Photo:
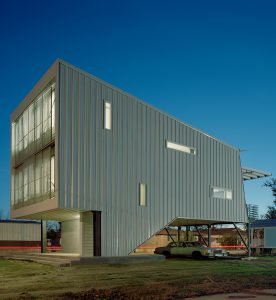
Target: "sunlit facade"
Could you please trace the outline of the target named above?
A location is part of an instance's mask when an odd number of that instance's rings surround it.
[[[54,166],[55,152],[54,148],[55,144],[55,83],[50,83],[30,104],[15,121],[12,122],[12,177],[11,204],[12,208],[18,208],[36,202],[42,201],[49,198],[54,197],[55,186],[54,177]]]
[[[69,253],[78,253],[83,256],[117,256],[130,254],[141,244],[166,226],[177,226],[236,222],[247,223],[247,219],[239,150],[220,141],[154,108],[133,96],[65,62],[58,60],[49,69],[11,115],[12,144],[11,149],[11,218],[42,220],[56,220],[61,222],[61,236],[63,251]]]

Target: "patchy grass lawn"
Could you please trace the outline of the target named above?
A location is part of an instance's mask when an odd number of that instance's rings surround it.
[[[233,292],[248,288],[263,288],[276,287],[276,257],[269,257],[251,261],[229,260],[206,260],[172,259],[157,263],[138,264],[74,266],[70,268],[59,268],[27,262],[0,260],[0,299],[126,299],[181,299],[185,297],[225,292]]]

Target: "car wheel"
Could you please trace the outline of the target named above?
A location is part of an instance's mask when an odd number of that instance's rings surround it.
[[[166,251],[162,254],[167,258],[170,257],[170,252]]]
[[[192,254],[192,258],[196,259],[200,259],[202,256],[200,252],[198,251],[194,251]]]

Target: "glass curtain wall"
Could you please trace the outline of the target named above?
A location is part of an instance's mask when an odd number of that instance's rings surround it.
[[[55,135],[55,84],[51,84],[33,101],[12,125],[12,151],[13,165],[12,188],[13,192],[12,199],[12,207],[17,208],[54,197],[55,188],[54,181],[54,145],[53,143]]]
[[[16,165],[19,163],[30,155],[38,151],[43,147],[50,143],[54,139],[55,133],[55,84],[52,84],[41,93],[29,106],[13,124],[12,129],[13,137],[12,154]]]
[[[34,155],[29,158],[15,170],[14,175],[14,200],[12,204],[14,208],[18,208],[27,205],[42,201],[54,197],[54,190],[55,192],[54,183],[54,147],[50,146],[35,155]]]

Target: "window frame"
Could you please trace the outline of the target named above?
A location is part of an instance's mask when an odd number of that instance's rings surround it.
[[[211,197],[214,198],[218,199],[233,200],[233,190],[229,188],[220,187],[214,186],[212,186],[211,189]],[[216,197],[214,194],[214,189],[218,189],[217,193],[219,192],[223,192],[223,197]],[[228,197],[227,193],[231,193],[231,197]]]
[[[104,121],[103,119],[104,123],[104,129],[106,130],[110,130],[111,132],[112,128],[112,102],[107,100],[104,100]]]
[[[166,140],[165,143],[166,148],[168,149],[177,151],[185,153],[192,155],[196,155],[197,153],[197,149],[194,147],[189,146],[170,141],[171,140]]]
[[[147,205],[147,185],[145,183],[141,182],[139,184],[139,206],[142,207],[146,207]]]

